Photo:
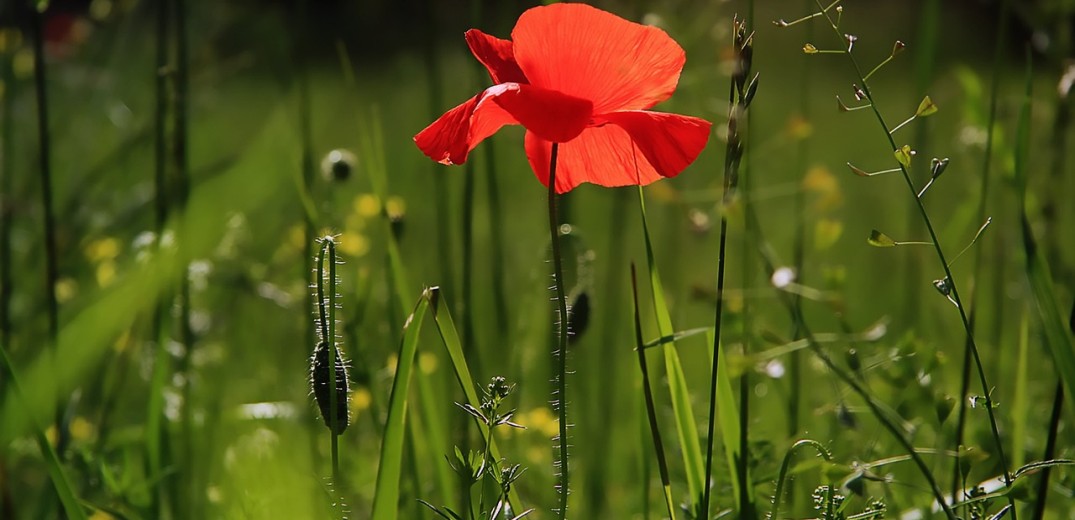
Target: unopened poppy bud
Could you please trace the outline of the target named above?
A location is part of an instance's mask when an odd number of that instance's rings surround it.
[[[332,432],[339,436],[347,427],[349,422],[348,411],[348,382],[346,364],[339,349],[334,345],[330,347],[327,342],[322,341],[317,344],[311,359],[310,379],[315,400],[327,427],[333,430],[332,417],[335,416],[335,428]],[[330,394],[331,396],[330,379],[333,371],[329,369],[330,363],[330,348],[335,350],[335,388],[336,392],[335,405],[335,412],[331,410]]]
[[[355,154],[345,149],[335,149],[326,154],[321,163],[321,169],[323,177],[329,181],[346,181],[350,176],[357,163],[357,158]]]
[[[590,316],[590,305],[588,293],[582,290],[576,297],[569,309],[568,318],[568,325],[570,334],[569,339],[569,343],[574,343],[588,328]]]

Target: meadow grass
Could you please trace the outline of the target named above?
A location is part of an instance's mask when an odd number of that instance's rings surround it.
[[[532,177],[518,131],[497,134],[460,169],[429,164],[410,137],[485,81],[459,35],[472,26],[504,38],[523,7],[476,2],[461,10],[430,1],[410,13],[389,4],[208,7],[203,1],[96,3],[83,15],[93,31],[85,40],[47,43],[27,30],[0,29],[0,153],[0,516],[7,518],[499,518],[867,518],[894,517],[1069,518],[1075,486],[1068,429],[1075,400],[1075,358],[1071,314],[1074,247],[1066,238],[1075,210],[1063,200],[1070,184],[1069,76],[1061,58],[1073,38],[1067,24],[1032,26],[1054,46],[1030,48],[1016,20],[1067,19],[1062,7],[1033,5],[1035,16],[1016,19],[1010,1],[979,10],[929,0],[916,7],[858,2],[596,3],[601,8],[664,28],[688,53],[677,93],[656,109],[713,120],[711,144],[681,176],[641,188],[580,187],[559,200]],[[352,360],[344,378],[330,377],[319,407],[306,380],[316,352],[330,354],[312,374],[337,374],[337,356]],[[354,154],[347,175],[318,174],[316,163],[335,149]]]

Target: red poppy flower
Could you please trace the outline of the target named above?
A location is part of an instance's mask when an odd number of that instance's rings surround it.
[[[470,51],[486,67],[495,85],[449,111],[415,136],[416,145],[430,158],[444,164],[462,164],[472,148],[505,125],[516,124],[526,127],[525,149],[533,171],[547,187],[552,142],[559,143],[555,191],[562,194],[585,182],[606,186],[645,185],[664,177],[675,177],[696,158],[707,143],[711,123],[698,118],[646,110],[669,97],[675,89],[685,58],[684,50],[661,29],[636,24],[584,4],[556,4],[529,9],[520,16],[512,32],[512,40],[503,40],[474,29],[465,34]]]

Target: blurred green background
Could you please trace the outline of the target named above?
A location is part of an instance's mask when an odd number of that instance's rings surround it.
[[[158,2],[130,0],[54,1],[45,16],[47,84],[58,271],[59,349],[50,355],[30,17],[8,0],[0,8],[0,57],[11,72],[4,82],[3,212],[10,225],[4,342],[39,425],[52,424],[52,402],[60,402],[71,437],[62,457],[78,495],[105,518],[309,518],[326,514],[327,442],[306,382],[313,312],[304,214],[312,217],[316,234],[338,234],[343,351],[351,361],[352,425],[340,439],[348,518],[368,518],[387,400],[404,316],[389,287],[384,214],[394,217],[412,290],[438,285],[468,340],[476,382],[501,374],[518,385],[516,421],[530,428],[501,438],[506,458],[529,467],[516,489],[546,519],[554,500],[550,277],[544,191],[524,159],[521,128],[506,128],[476,150],[467,166],[434,165],[413,146],[412,135],[489,84],[461,37],[472,26],[503,38],[530,3],[443,1],[188,1],[190,198],[182,219],[171,214],[172,237],[189,256],[191,350],[184,349],[175,290],[183,269],[154,252],[156,76],[174,77],[178,55],[170,43],[166,68],[156,65]],[[706,118],[715,124],[709,147],[682,175],[644,189],[656,254],[677,331],[712,325],[733,16],[755,10],[754,69],[761,75],[747,136],[748,201],[760,217],[758,237],[789,267],[800,236],[805,253],[798,279],[840,305],[806,302],[806,315],[814,331],[883,330],[883,338],[854,346],[871,392],[910,422],[916,447],[948,449],[955,416],[939,413],[958,402],[964,335],[953,306],[930,285],[944,275],[928,247],[872,248],[865,241],[873,228],[904,242],[928,238],[897,174],[865,179],[850,174],[847,161],[869,171],[893,166],[886,140],[868,111],[840,112],[835,97],[852,104],[852,70],[843,56],[803,54],[804,42],[829,50],[838,46],[827,26],[806,24],[780,29],[771,20],[799,18],[817,8],[810,1],[593,1],[624,18],[662,27],[686,49],[687,60],[676,95],[656,109]],[[1028,158],[1032,216],[1050,259],[1061,306],[1071,305],[1075,258],[1068,231],[1073,221],[1067,98],[1061,78],[1071,73],[1073,2],[1017,2],[1002,23],[998,1],[926,1],[845,3],[841,30],[858,35],[854,53],[867,68],[887,57],[897,39],[908,49],[870,79],[871,89],[890,127],[909,117],[927,93],[941,111],[900,130],[896,138],[918,150],[911,173],[923,184],[931,157],[949,157],[952,164],[924,199],[950,259],[970,242],[979,228],[976,205],[986,195],[992,226],[953,267],[962,292],[977,291],[978,339],[1011,458],[1023,462],[1041,458],[1056,377],[1028,303],[1013,168],[1015,126],[1029,54],[1033,66],[1032,129]],[[662,512],[633,345],[628,265],[645,261],[636,189],[583,186],[564,197],[563,220],[573,226],[572,254],[588,259],[568,276],[592,303],[589,327],[571,347],[573,518],[657,518]],[[827,444],[844,467],[900,454],[893,441],[833,377],[804,355],[800,385],[789,382],[790,357],[757,355],[791,339],[791,324],[758,266],[745,280],[743,266],[759,259],[744,238],[742,213],[732,207],[725,344],[735,373],[752,372],[751,457],[760,503],[766,505],[780,460],[793,440],[810,437]],[[418,367],[427,391],[411,390],[416,410],[436,410],[447,430],[433,436],[412,411],[399,518],[433,518],[415,499],[440,500],[433,476],[463,419],[453,402],[463,399],[433,328],[423,333]],[[0,517],[42,518],[58,510],[48,475],[12,387],[0,378]],[[929,505],[930,495],[909,463],[879,466],[866,496],[885,497],[896,511]],[[703,436],[709,366],[704,338],[679,343]],[[966,444],[981,454],[969,466],[969,485],[999,475],[984,414],[970,409]],[[998,27],[1002,27],[996,136],[988,196],[980,188]],[[147,470],[146,438],[154,387],[161,392],[163,472]],[[678,497],[686,495],[664,380],[655,382]],[[810,516],[809,492],[830,478],[809,465],[802,468],[789,515]],[[1054,475],[1051,518],[1071,518],[1072,473],[1060,467]],[[346,180],[322,174],[322,159],[338,148],[355,154]],[[175,145],[166,144],[169,202],[179,207]],[[731,507],[730,476],[717,465],[715,503]],[[1020,372],[1017,345],[1025,322],[1029,361]],[[947,491],[949,457],[929,458]],[[648,299],[642,303],[646,339],[657,336]],[[852,346],[839,341],[826,347],[842,361]],[[378,194],[373,169],[383,170],[388,186]],[[151,383],[159,363],[167,367],[163,386]],[[304,197],[304,162],[315,175]],[[176,128],[174,114],[165,118],[169,144]],[[1013,404],[1021,380],[1026,384],[1023,405]],[[982,255],[981,275],[973,280],[974,255]],[[472,210],[471,247],[463,229]]]

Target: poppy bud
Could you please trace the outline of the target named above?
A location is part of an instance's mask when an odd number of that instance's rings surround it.
[[[336,149],[329,152],[321,161],[321,168],[324,178],[329,181],[346,181],[350,176],[357,162],[357,158],[354,153],[344,149]]]
[[[569,342],[574,343],[587,330],[590,317],[590,305],[588,293],[584,291],[578,294],[569,308],[568,317]]]
[[[325,423],[328,428],[333,429],[330,396],[330,352],[328,344],[322,340],[315,348],[311,361],[310,376],[313,394]],[[338,348],[334,344],[331,348],[335,349],[335,378],[336,402],[335,412],[336,428],[333,433],[340,436],[347,427],[349,422],[348,411],[348,382],[346,364]]]

